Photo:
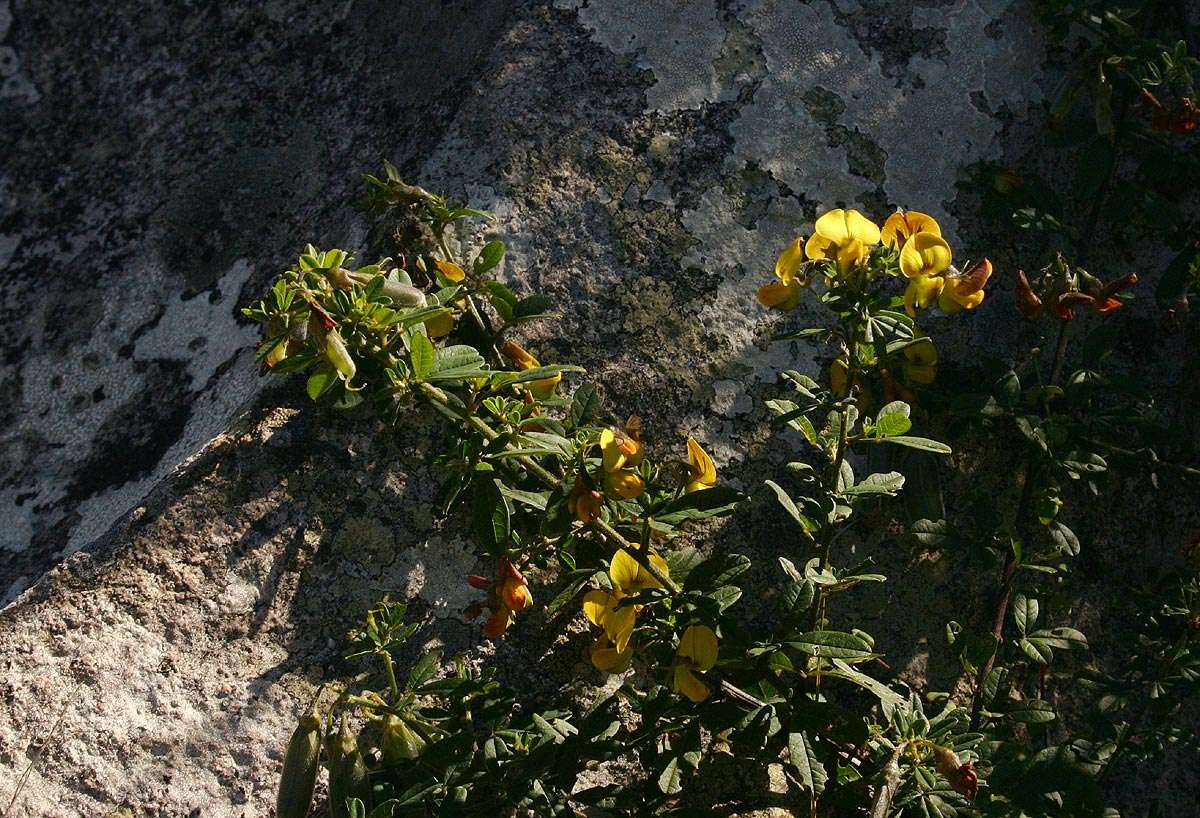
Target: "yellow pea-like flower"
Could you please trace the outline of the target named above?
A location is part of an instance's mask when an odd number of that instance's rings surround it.
[[[798,303],[801,292],[808,282],[796,275],[804,261],[804,243],[799,237],[785,248],[776,261],[775,275],[778,280],[759,287],[757,300],[765,307],[791,311]]]
[[[909,279],[939,275],[950,267],[952,260],[951,250],[947,242],[939,235],[922,231],[912,236],[906,241],[900,254],[899,262],[902,273]]]
[[[435,265],[440,273],[448,280],[454,283],[462,282],[466,276],[465,270],[460,266],[452,261],[440,260],[436,260]]]
[[[843,273],[866,260],[870,252],[870,247],[878,243],[880,239],[880,228],[856,210],[844,210],[840,208],[829,211],[818,218],[814,226],[814,234],[805,245],[805,255],[812,260],[826,259],[834,261],[839,271]]]
[[[923,334],[919,336],[920,341],[904,348],[903,353],[904,361],[902,367],[903,378],[907,383],[918,385],[927,385],[933,381],[936,375],[938,360],[937,350],[931,339]]]
[[[886,220],[881,231],[881,241],[885,244],[902,250],[908,239],[917,234],[923,232],[941,236],[940,226],[935,219],[927,214],[916,211],[896,211]]]
[[[689,436],[687,440],[688,458],[688,481],[685,486],[685,492],[689,493],[710,488],[716,484],[716,469],[713,460],[695,439]]]
[[[620,605],[621,600],[628,596],[633,596],[645,590],[662,587],[656,578],[624,549],[615,554],[610,564],[609,576],[613,586],[612,591],[598,590],[588,591],[583,600],[583,612],[591,623],[602,628],[616,653],[623,654],[627,652],[641,605]],[[659,555],[650,553],[647,560],[665,576],[669,574],[668,565]],[[593,663],[601,669],[606,669],[595,663],[597,654],[593,651]],[[609,654],[599,654],[603,657],[610,658]]]
[[[992,265],[986,257],[963,272],[953,270],[946,276],[945,285],[939,294],[938,303],[939,308],[943,313],[951,314],[964,310],[974,309],[984,300],[984,288],[993,271]]]
[[[526,370],[539,367],[540,363],[535,357],[515,342],[507,341],[500,350],[519,370]],[[561,373],[556,373],[549,377],[532,381],[528,385],[530,391],[537,399],[547,399],[554,394],[555,388],[562,378]]]
[[[916,308],[928,308],[937,300],[944,288],[945,280],[942,276],[935,275],[933,276],[921,276],[910,278],[903,296],[906,313],[911,317],[915,317]]]
[[[622,673],[630,667],[633,654],[632,644],[628,644],[624,651],[619,651],[606,634],[601,634],[592,644],[589,649],[589,655],[593,665],[599,670],[610,673]]]
[[[643,457],[643,443],[622,429],[606,428],[600,434],[600,444],[602,456],[602,464],[605,471],[611,473],[626,468],[634,468],[640,464]]]
[[[689,627],[681,636],[677,651],[672,681],[672,688],[695,703],[703,702],[711,693],[709,686],[696,675],[696,671],[705,672],[709,670],[715,665],[718,654],[718,641],[714,632],[706,626],[696,625]]]
[[[645,488],[645,483],[637,472],[629,468],[624,468],[608,473],[605,478],[605,487],[606,491],[627,500],[634,499],[642,494]]]

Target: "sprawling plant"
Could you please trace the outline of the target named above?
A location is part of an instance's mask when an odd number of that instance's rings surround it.
[[[1195,610],[1194,587],[1146,623],[1147,643],[1170,645],[1171,662],[1148,669],[1134,659],[1116,675],[1092,673],[1087,680],[1107,697],[1095,716],[1109,732],[1086,747],[1053,743],[1032,728],[1054,719],[1053,706],[1027,694],[1031,676],[1002,658],[1009,645],[1045,668],[1054,652],[1087,646],[1079,631],[1047,621],[1025,572],[1046,570],[1026,545],[1034,518],[1061,552],[1079,547],[1060,515],[1056,479],[1088,476],[1100,462],[1084,441],[1111,442],[1103,412],[1080,409],[1079,427],[1061,431],[1059,371],[1031,391],[1009,378],[1003,401],[982,401],[979,423],[1009,422],[1031,445],[1020,511],[973,539],[996,553],[1002,563],[1000,624],[1012,615],[1016,633],[974,634],[955,624],[949,629],[972,684],[966,697],[919,696],[893,681],[869,633],[836,619],[836,598],[863,584],[886,581],[869,563],[847,564],[837,545],[867,523],[863,511],[896,501],[922,460],[949,454],[924,403],[939,368],[936,344],[915,322],[919,309],[959,316],[980,307],[993,269],[986,259],[959,266],[935,219],[915,211],[893,213],[880,227],[855,210],[832,209],[816,221],[813,234],[786,246],[758,299],[767,307],[824,314],[818,325],[783,335],[826,345],[830,363],[820,381],[793,370],[783,376],[788,395],[769,401],[780,425],[799,432],[805,449],[767,488],[797,531],[795,551],[780,557],[776,615],[750,623],[736,614],[749,557],[729,550],[674,545],[683,530],[702,539],[708,522],[749,499],[720,483],[714,461],[695,438],[664,447],[638,418],[612,414],[587,382],[567,390],[579,366],[542,363],[515,338],[523,323],[553,318],[542,294],[519,294],[493,277],[506,249],[494,240],[472,253],[451,238],[457,221],[488,216],[406,183],[390,165],[384,178],[368,177],[368,202],[396,243],[393,258],[357,268],[343,250],[307,250],[246,313],[266,326],[258,357],[271,373],[306,372],[308,395],[348,410],[368,400],[391,423],[432,416],[442,418],[439,512],[469,531],[485,574],[463,578],[482,594],[469,610],[488,639],[504,639],[550,578],[559,586],[550,613],[574,604],[594,630],[588,658],[600,672],[626,675],[618,691],[583,711],[522,711],[492,673],[430,653],[401,673],[396,652],[417,627],[404,621],[404,606],[384,601],[351,635],[351,657],[369,664],[366,672],[317,701],[296,730],[287,757],[277,813],[283,818],[308,814],[321,765],[327,769],[332,816],[578,814],[587,807],[622,815],[711,814],[693,786],[730,761],[761,772],[782,768],[788,793],[740,792],[721,796],[728,811],[783,803],[812,815],[1100,815],[1097,782],[1122,752],[1168,741],[1162,706],[1128,716],[1130,694],[1148,682],[1179,697],[1195,676],[1194,627],[1178,628],[1181,607]],[[1034,303],[1111,312],[1127,282],[1096,286],[1064,263],[1021,293],[1032,315]],[[927,545],[946,548],[963,526],[940,515],[912,526]],[[870,451],[897,453],[894,471],[863,471]],[[622,764],[619,783],[603,783],[606,765]],[[1166,622],[1185,638],[1172,643],[1159,632]]]

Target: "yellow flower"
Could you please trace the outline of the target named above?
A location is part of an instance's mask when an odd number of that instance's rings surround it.
[[[581,522],[587,525],[599,518],[603,500],[603,495],[582,478],[578,476],[567,499],[568,510]]]
[[[607,472],[614,472],[626,467],[634,468],[639,465],[643,457],[643,446],[640,440],[623,430],[612,428],[606,428],[601,432],[600,441],[603,468]]]
[[[887,218],[881,231],[881,239],[883,243],[901,250],[909,238],[923,232],[941,236],[940,226],[931,216],[917,211],[897,211]]]
[[[944,287],[945,279],[941,276],[919,276],[910,278],[903,297],[906,313],[911,317],[915,317],[917,307],[927,308],[937,300]]]
[[[757,296],[758,301],[765,307],[786,310],[792,310],[798,302],[801,291],[808,282],[796,275],[804,259],[804,246],[801,239],[797,238],[785,248],[778,258],[775,267],[775,275],[778,281],[769,283],[759,288]]]
[[[919,334],[920,341],[904,348],[903,353],[904,361],[902,368],[904,380],[911,384],[926,385],[932,382],[936,375],[938,359],[938,353],[932,341],[927,336]]]
[[[696,675],[695,671],[705,672],[711,669],[716,663],[718,652],[718,641],[713,631],[705,625],[689,626],[680,639],[673,673],[672,686],[674,691],[685,696],[695,703],[703,702],[712,692],[707,684]]]
[[[526,370],[540,367],[538,360],[518,344],[512,341],[507,341],[500,351],[520,370]],[[552,396],[556,386],[562,379],[561,373],[556,373],[549,377],[533,381],[528,384],[531,393],[538,399],[546,399]]]
[[[615,494],[623,499],[630,500],[639,496],[643,493],[645,486],[644,482],[637,472],[632,469],[624,468],[607,474],[605,478],[605,488],[610,494]]]
[[[464,279],[466,274],[462,267],[451,261],[440,260],[436,260],[435,265],[440,273],[448,280],[454,283],[460,282]]]
[[[805,245],[805,255],[812,260],[827,259],[835,262],[839,271],[843,273],[864,261],[869,254],[870,247],[880,241],[880,229],[857,210],[845,210],[838,208],[823,214],[814,224],[814,234]]]
[[[909,279],[939,275],[951,266],[952,256],[948,243],[938,234],[923,232],[914,235],[904,244],[899,261],[902,273]]]
[[[985,293],[983,289],[992,273],[992,265],[986,257],[963,272],[952,270],[946,277],[945,284],[938,299],[938,307],[943,313],[952,314],[962,310],[970,310],[975,308],[983,301]]]
[[[714,462],[695,439],[689,436],[687,440],[689,467],[688,481],[685,487],[685,492],[689,493],[710,488],[716,484],[716,471]]]
[[[583,606],[584,615],[595,625],[602,627],[617,653],[624,654],[627,650],[641,605],[618,606],[623,597],[635,595],[644,590],[662,587],[659,582],[625,550],[620,550],[613,558],[610,564],[609,574],[613,587],[613,591],[593,590],[584,595]],[[668,574],[668,568],[664,560],[656,554],[651,553],[648,560],[664,575]],[[606,669],[596,662],[597,654],[593,652],[593,662],[600,669]]]
[[[606,634],[601,634],[589,648],[589,655],[593,665],[598,669],[610,673],[621,673],[628,669],[631,663],[633,652],[632,645],[627,645],[624,651],[618,651],[613,643]]]

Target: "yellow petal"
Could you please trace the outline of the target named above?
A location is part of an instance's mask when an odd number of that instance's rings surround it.
[[[692,664],[701,671],[707,671],[715,665],[718,653],[718,642],[715,634],[708,626],[694,625],[686,629],[681,637],[677,651],[677,655],[691,660]]]
[[[632,594],[647,589],[660,587],[659,582],[628,552],[623,549],[615,554],[610,564],[609,574],[614,585],[623,591]],[[650,554],[649,561],[664,574],[668,573],[666,563],[657,554]]]
[[[841,245],[852,239],[852,235],[847,223],[847,212],[839,207],[825,213],[816,220],[814,227],[814,232],[834,244]]]
[[[918,233],[905,243],[900,255],[900,269],[906,277],[935,276],[949,268],[952,260],[952,255],[948,244],[939,236],[929,233]]]
[[[845,216],[846,228],[849,238],[868,246],[878,243],[880,239],[880,228],[856,210],[848,210]]]
[[[444,260],[437,260],[435,264],[437,268],[445,278],[454,283],[460,282],[464,279],[466,274],[462,267],[453,262]]]
[[[632,469],[620,469],[606,476],[605,486],[610,494],[615,494],[626,500],[634,499],[642,494],[645,488],[644,480]]]
[[[615,609],[617,602],[617,597],[603,590],[591,590],[585,596],[583,602],[583,611],[590,622],[596,626],[603,627],[611,611]]]
[[[766,307],[787,311],[792,309],[798,304],[802,289],[801,283],[795,279],[787,283],[779,282],[772,282],[762,286],[758,289],[757,296],[759,303]]]
[[[618,652],[625,652],[627,648],[636,622],[637,606],[627,605],[611,611],[606,620],[605,631],[608,636],[613,642]]]
[[[904,294],[904,303],[907,314],[911,317],[915,317],[915,308],[919,307],[923,309],[929,307],[943,291],[944,285],[944,279],[940,276],[925,276],[910,278]]]
[[[830,248],[834,247],[834,243],[828,239],[815,233],[808,240],[805,245],[805,253],[808,259],[813,260],[821,260],[829,258]]]
[[[616,471],[624,465],[626,457],[617,442],[615,432],[609,428],[605,428],[600,434],[600,444],[602,455],[602,464],[605,471],[610,472]]]
[[[836,255],[839,270],[846,271],[866,260],[869,254],[869,249],[865,244],[855,238],[845,244],[838,247]]]
[[[894,247],[902,248],[909,238],[919,232],[926,232],[941,236],[940,225],[929,215],[916,211],[897,211],[889,216],[881,231],[881,239],[884,243]]]
[[[716,471],[714,462],[695,439],[689,436],[687,443],[691,480],[689,484],[698,483],[704,486],[711,486],[716,484]]]
[[[631,645],[627,646],[625,651],[621,652],[616,649],[607,635],[602,635],[593,642],[589,649],[590,658],[594,666],[599,670],[610,673],[619,673],[627,670],[631,663],[633,651]]]
[[[775,274],[779,281],[786,285],[791,284],[804,259],[804,245],[801,239],[797,238],[785,248],[778,258],[775,267]]]
[[[679,666],[674,669],[673,680],[673,690],[685,696],[694,703],[699,703],[705,700],[711,692],[708,686],[702,681],[686,666]]]

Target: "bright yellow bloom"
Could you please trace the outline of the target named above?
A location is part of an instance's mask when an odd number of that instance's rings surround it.
[[[466,274],[462,267],[451,261],[440,260],[436,260],[435,264],[439,272],[448,280],[454,283],[460,282],[465,279]]]
[[[986,257],[962,273],[953,269],[946,277],[945,283],[938,300],[939,309],[944,313],[952,314],[962,310],[970,310],[975,308],[983,301],[985,293],[983,289],[992,273],[992,265]]]
[[[599,518],[601,508],[603,504],[603,495],[581,477],[577,477],[567,500],[568,510],[581,522],[586,525],[590,524]]]
[[[864,261],[869,254],[871,247],[880,241],[880,229],[857,210],[845,210],[838,208],[823,214],[814,224],[814,234],[805,245],[805,254],[812,260],[827,259],[835,262],[839,272],[844,272]]]
[[[645,488],[644,482],[637,472],[629,468],[623,468],[607,474],[605,478],[605,488],[610,494],[614,494],[626,500],[634,499],[642,494]]]
[[[902,273],[909,279],[939,275],[951,266],[952,256],[948,243],[939,235],[932,233],[917,233],[908,240],[901,251],[899,262]]]
[[[610,673],[621,673],[628,669],[631,663],[633,652],[632,645],[627,645],[625,651],[618,651],[612,642],[606,634],[601,634],[589,648],[589,655],[593,665],[598,669]]]
[[[695,439],[689,436],[687,440],[689,467],[688,481],[685,487],[685,492],[689,493],[710,488],[716,484],[716,470],[714,462]]]
[[[507,341],[500,350],[519,370],[526,370],[539,367],[540,363],[537,359],[518,344],[512,341]],[[555,388],[562,378],[561,373],[556,373],[549,377],[533,381],[528,384],[531,393],[538,399],[547,399],[553,395]]]
[[[712,692],[707,684],[696,675],[695,671],[706,672],[715,665],[718,653],[718,641],[713,631],[705,625],[695,625],[689,627],[680,638],[673,674],[672,688],[695,703],[703,702]]]
[[[640,440],[623,430],[611,428],[606,428],[601,432],[600,441],[603,468],[607,472],[614,472],[626,467],[635,468],[639,465],[643,457],[643,446]]]
[[[589,621],[602,628],[618,654],[624,654],[627,650],[641,605],[618,606],[623,597],[636,595],[644,590],[662,587],[659,582],[625,550],[620,550],[613,558],[610,564],[609,574],[613,587],[613,591],[593,590],[584,595],[583,610]],[[669,573],[667,565],[661,557],[651,552],[648,559],[664,576]],[[593,663],[600,669],[606,669],[597,663],[597,653],[593,652]]]
[[[915,317],[916,308],[927,308],[936,301],[944,288],[945,280],[943,276],[920,276],[909,279],[903,298],[906,312],[911,317]]]
[[[911,384],[926,385],[932,382],[936,375],[938,356],[937,350],[931,339],[923,334],[919,334],[920,341],[904,348],[903,352],[904,360],[902,367],[903,376],[905,381]]]
[[[797,305],[803,287],[809,282],[796,276],[804,260],[804,247],[802,239],[798,238],[785,248],[778,258],[775,267],[775,275],[778,280],[762,286],[758,289],[757,299],[764,307],[791,310]]]
[[[883,243],[901,250],[909,238],[923,232],[941,236],[940,226],[932,216],[916,211],[897,211],[887,218],[881,231],[881,239]]]

